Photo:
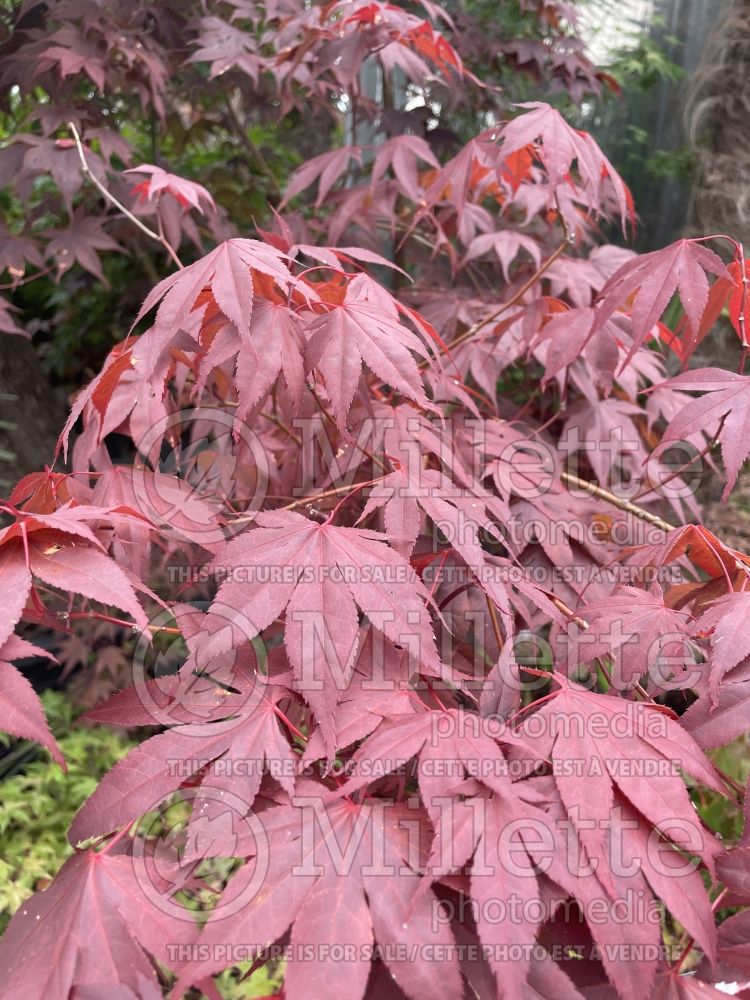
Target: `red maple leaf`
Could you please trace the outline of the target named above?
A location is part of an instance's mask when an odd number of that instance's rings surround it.
[[[660,386],[686,390],[702,391],[703,395],[688,402],[670,422],[662,438],[663,443],[684,440],[699,426],[718,432],[727,479],[722,499],[726,500],[735,484],[742,464],[750,453],[750,440],[745,430],[750,420],[750,376],[741,375],[717,368],[704,368],[686,372],[665,382]]]
[[[423,361],[429,361],[430,357],[423,342],[417,335],[400,323],[397,309],[393,306],[386,308],[382,298],[374,301],[368,294],[371,290],[370,280],[362,276],[349,281],[343,302],[333,305],[322,315],[307,325],[308,343],[305,358],[307,370],[314,368],[323,376],[337,422],[343,427],[360,379],[363,363],[384,382],[423,408],[439,412],[426,397],[420,371],[413,355],[418,355]]]
[[[203,212],[205,206],[212,210],[216,211],[216,205],[210,192],[202,185],[168,172],[157,166],[149,164],[141,164],[125,171],[126,174],[145,174],[150,175],[149,179],[140,182],[134,186],[132,193],[143,201],[150,202],[159,197],[163,192],[167,192],[174,196],[181,205],[186,208],[194,208],[199,211]]]
[[[66,861],[51,886],[22,904],[12,919],[0,943],[0,961],[4,970],[4,988],[9,994],[31,998],[118,995],[150,999],[162,995],[155,969],[147,954],[168,962],[170,945],[187,944],[196,937],[196,927],[186,910],[182,920],[149,899],[135,874],[133,859],[124,853],[77,852]]]
[[[462,986],[450,928],[434,919],[436,900],[430,889],[420,888],[420,876],[408,866],[415,863],[405,824],[420,822],[420,811],[375,800],[361,802],[326,802],[321,796],[321,787],[308,782],[300,784],[294,807],[278,807],[264,812],[259,820],[266,835],[262,838],[250,837],[236,849],[251,856],[231,881],[231,892],[239,894],[253,881],[257,869],[265,870],[264,891],[258,894],[233,918],[209,920],[200,940],[210,951],[212,944],[237,941],[259,951],[291,930],[292,955],[285,974],[285,994],[293,1000],[326,994],[333,977],[350,1000],[363,1000],[368,979],[373,941],[379,944],[391,974],[413,1000],[425,1000],[442,992],[459,997]],[[221,966],[213,959],[185,969],[176,987],[177,992]],[[334,962],[330,948],[348,944],[352,961]],[[300,960],[303,945],[313,946],[320,958],[313,964]]]
[[[706,272],[721,278],[732,279],[720,257],[697,241],[682,239],[663,249],[635,257],[624,264],[615,272],[601,291],[596,311],[595,328],[603,325],[618,308],[624,308],[633,295],[632,316],[633,345],[627,360],[631,359],[636,350],[650,335],[677,290],[689,323],[692,344],[698,338],[702,320],[709,298],[709,285]]]
[[[19,737],[33,740],[46,747],[61,766],[66,767],[62,753],[47,723],[42,704],[32,685],[10,661],[35,656],[40,656],[55,659],[50,654],[15,635],[10,635],[0,649],[0,729]]]
[[[316,523],[292,511],[262,512],[255,517],[256,527],[234,538],[214,561],[213,570],[227,577],[217,592],[215,606],[231,624],[201,647],[204,655],[216,655],[256,637],[285,611],[285,643],[294,672],[296,686],[312,709],[331,749],[334,745],[333,713],[354,663],[360,635],[358,608],[367,615],[372,624],[393,642],[410,650],[420,668],[435,676],[443,673],[427,608],[429,594],[407,561],[386,544],[386,536],[374,531]]]

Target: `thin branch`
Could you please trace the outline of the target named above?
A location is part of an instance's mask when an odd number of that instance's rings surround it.
[[[553,595],[549,594],[548,596],[552,603],[575,624],[579,627],[585,630],[589,628],[589,623],[579,616],[560,599]]]
[[[694,937],[691,935],[686,939],[680,955],[674,963],[672,967],[673,972],[679,974],[694,945]],[[712,913],[716,913],[721,903],[728,893],[728,888],[723,888],[713,902],[711,907]]]
[[[329,423],[336,433],[340,433],[340,429],[332,415],[328,412],[315,388],[314,384],[310,383],[308,387],[323,417]],[[372,453],[360,444],[356,444],[359,450],[385,473],[388,471],[386,465]]]
[[[350,492],[352,488],[351,484],[347,484],[342,486],[330,489],[321,493],[302,498],[286,505],[279,509],[284,510],[291,510],[299,506],[304,506],[312,504],[320,500]],[[363,486],[369,485],[369,482],[361,484]]]
[[[53,271],[54,267],[51,265],[35,273],[12,282],[10,282],[0,285],[0,291],[12,290],[12,291],[31,282],[47,275]]]
[[[70,130],[77,150],[82,172],[93,184],[107,201],[115,207],[144,234],[162,246],[167,252],[172,260],[179,269],[185,269],[174,249],[165,238],[152,230],[139,219],[116,198],[96,176],[89,167],[79,133],[74,123],[68,121],[67,126]]]
[[[596,497],[642,520],[659,528],[665,532],[670,532],[675,529],[675,525],[671,524],[660,517],[625,499],[618,496],[595,484],[563,471],[560,478],[570,485],[580,489],[592,496]]]
[[[587,631],[590,627],[590,623],[585,620],[578,615],[561,600],[555,596],[550,594],[548,596],[552,603],[575,624],[582,629]],[[635,682],[634,689],[641,697],[644,701],[651,702],[654,701],[640,682]],[[595,658],[597,662],[604,672],[611,686],[612,684],[612,678],[604,664],[601,656]]]
[[[451,350],[460,345],[475,335],[479,330],[495,321],[520,301],[526,293],[546,272],[565,251],[569,247],[575,243],[575,236],[558,204],[557,209],[558,217],[563,227],[564,239],[551,255],[508,301],[501,306],[489,316],[476,322],[447,347]]]
[[[281,510],[292,510],[300,506],[310,505],[320,500],[340,495],[352,491],[352,484],[346,484],[320,493],[307,496],[297,499],[286,505],[276,509]],[[245,514],[239,516],[232,521],[233,526],[235,524],[249,522],[255,520],[256,514],[254,513],[249,515]],[[369,481],[368,483],[359,484],[363,486],[369,485]]]
[[[509,300],[488,316],[476,322],[450,343],[446,346],[450,351],[472,338],[480,329],[494,322],[521,300],[526,293],[546,272],[564,252],[571,242],[571,238],[567,233],[564,240],[552,254],[534,273]],[[438,353],[446,353],[444,349],[440,348]],[[426,367],[424,361],[418,367]]]
[[[718,442],[727,414],[725,414],[721,419],[718,429],[712,438],[705,447],[692,458],[655,485],[650,485],[642,489],[633,499],[635,501],[651,493],[655,493],[664,486],[679,476],[691,466],[695,462],[705,457],[715,446]]]

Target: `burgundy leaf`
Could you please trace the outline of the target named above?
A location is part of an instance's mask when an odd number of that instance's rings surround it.
[[[718,431],[727,480],[722,499],[726,500],[734,486],[742,464],[750,453],[750,443],[744,431],[750,417],[750,376],[739,375],[717,368],[707,368],[687,372],[663,383],[663,387],[699,391],[705,394],[688,402],[671,421],[662,438],[663,443],[685,440],[694,430],[696,426],[708,428],[712,431]]]
[[[730,278],[729,273],[719,257],[698,242],[682,239],[664,249],[636,257],[622,265],[608,281],[601,293],[595,325],[600,326],[635,293],[632,311],[634,344],[631,353],[646,340],[667,307],[673,295],[677,291],[688,319],[693,340],[697,338],[704,311],[708,302],[709,288],[706,272],[722,278]]]
[[[0,729],[16,736],[32,740],[47,748],[58,763],[64,768],[66,767],[63,754],[49,728],[41,701],[30,683],[17,668],[11,664],[9,660],[32,655],[47,655],[41,650],[15,637],[11,637],[0,650]]]
[[[116,989],[129,988],[128,996],[140,1000],[157,1000],[162,994],[149,954],[167,962],[169,945],[187,944],[195,938],[196,928],[186,908],[181,919],[164,911],[146,892],[135,876],[133,859],[124,854],[106,854],[87,851],[75,853],[64,865],[51,886],[23,903],[12,919],[0,943],[0,965],[3,969],[5,991],[10,995],[22,995],[32,1000],[79,995],[79,991],[96,990],[100,995],[115,995]]]

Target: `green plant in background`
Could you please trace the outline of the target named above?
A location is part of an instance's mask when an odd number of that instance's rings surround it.
[[[731,801],[712,792],[704,790],[699,797],[697,807],[702,820],[721,835],[726,842],[737,842],[743,833],[743,817],[742,808],[738,805],[733,805]],[[750,746],[747,733],[734,742],[713,752],[711,756],[718,767],[740,785],[746,787],[750,771]]]
[[[34,891],[45,888],[72,852],[66,834],[73,816],[107,771],[137,743],[123,731],[101,726],[72,725],[80,710],[64,693],[48,690],[41,695],[50,724],[68,764],[66,773],[36,745],[0,734],[0,740],[8,752],[0,760],[0,838],[3,848],[0,864],[0,934],[13,914]],[[259,968],[247,977],[251,963],[241,964],[223,973],[216,983],[224,1000],[235,1000],[272,995],[281,984],[283,967],[277,962]],[[222,874],[221,858],[210,865],[215,874]]]
[[[623,46],[616,51],[608,70],[622,88],[631,91],[649,92],[656,86],[664,82],[678,83],[683,77],[685,72],[680,66],[670,59],[665,50],[665,46],[676,47],[680,46],[680,40],[673,35],[665,34],[658,41],[650,34],[643,32],[632,32],[623,39]],[[659,29],[665,26],[662,18],[655,17],[652,21],[652,29]]]
[[[79,710],[61,693],[49,690],[41,696],[45,709],[68,765],[67,774],[34,744],[18,743],[0,762],[0,837],[3,847],[0,863],[0,930],[4,928],[14,911],[36,890],[46,886],[72,851],[66,835],[72,817],[103,776],[135,743],[121,732],[100,726],[73,726],[73,721]],[[3,734],[2,739],[8,747],[12,741]]]
[[[15,461],[17,456],[9,450],[0,447],[0,491],[6,491],[12,484],[12,480],[7,478],[3,474],[4,471],[3,466],[11,465]],[[17,398],[13,393],[2,392],[0,395],[0,402],[14,402]],[[13,423],[6,420],[0,419],[0,431],[14,429]]]
[[[677,150],[657,150],[645,159],[645,168],[648,174],[655,179],[673,179],[681,182],[688,187],[694,175],[695,167],[695,156],[689,148],[685,147]]]
[[[249,976],[243,979],[250,967],[249,963],[240,963],[234,969],[225,971],[217,978],[216,983],[222,997],[226,1000],[244,1000],[248,998],[265,997],[273,995],[279,990],[283,980],[283,965],[276,963],[271,963],[258,969]]]
[[[675,234],[663,230],[670,225],[664,214],[665,191],[669,190],[680,203],[686,202],[695,171],[694,157],[679,127],[680,88],[685,80],[685,70],[674,60],[679,57],[681,40],[666,31],[664,19],[654,15],[648,22],[618,34],[618,45],[609,52],[606,69],[621,90],[619,94],[604,90],[600,100],[583,102],[578,118],[581,127],[591,131],[608,150],[609,155],[630,188],[641,218],[637,241],[638,249],[647,250]],[[604,8],[606,0],[596,0]]]

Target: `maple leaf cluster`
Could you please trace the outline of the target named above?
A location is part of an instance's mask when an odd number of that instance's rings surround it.
[[[350,999],[718,997],[714,983],[747,981],[748,828],[739,844],[723,844],[700,807],[708,794],[738,806],[743,789],[715,765],[709,753],[750,729],[750,559],[701,526],[693,475],[718,472],[711,450],[719,442],[728,496],[750,449],[744,430],[748,375],[702,368],[668,378],[670,357],[685,365],[725,307],[745,347],[745,260],[729,262],[696,238],[644,256],[595,243],[600,219],[635,223],[629,191],[596,142],[544,103],[517,107],[448,158],[413,133],[393,137],[376,148],[344,147],[301,164],[271,224],[254,238],[230,235],[194,262],[171,271],[148,295],[130,330],[72,405],[54,466],[21,479],[1,509],[0,727],[43,746],[65,766],[38,699],[17,663],[39,651],[20,631],[57,630],[66,640],[93,621],[131,636],[131,682],[88,710],[88,722],[145,730],[143,741],[108,773],[70,824],[72,855],[50,887],[21,905],[0,942],[1,996],[51,998],[219,996],[215,974],[283,958],[283,996],[309,1000],[339,989]],[[233,0],[229,18],[201,17],[194,60],[259,79],[273,59],[282,102],[351,88],[368,56],[417,80],[428,72],[475,87],[437,6],[424,2],[417,14],[393,4],[265,5]],[[98,87],[98,66],[125,61],[127,34],[105,42],[93,25],[28,59],[26,72],[86,73]],[[139,165],[135,198],[153,207],[169,194],[181,212],[213,210],[210,192],[153,165]],[[676,297],[683,316],[669,329],[664,319]],[[301,196],[317,184],[312,208]]]
[[[198,149],[204,139],[225,148],[236,173],[240,168],[239,147],[249,162],[248,180],[278,201],[278,178],[251,137],[252,129],[278,120],[277,109],[326,116],[350,94],[368,117],[381,112],[360,89],[360,70],[375,59],[382,74],[397,75],[437,97],[449,111],[458,84],[475,79],[470,67],[504,54],[515,61],[514,73],[550,80],[550,91],[565,89],[576,99],[599,90],[604,76],[597,73],[575,33],[576,17],[564,4],[546,3],[542,10],[525,9],[524,40],[514,40],[494,18],[481,24],[465,11],[455,20],[428,1],[409,11],[396,4],[364,1],[307,5],[297,0],[222,0],[208,9],[193,0],[161,0],[157,8],[146,0],[64,0],[51,6],[28,1],[14,5],[4,17],[0,48],[0,91],[14,111],[12,133],[0,152],[0,184],[11,208],[1,225],[0,270],[10,291],[40,276],[59,282],[73,269],[72,287],[86,286],[81,271],[102,282],[102,254],[129,252],[141,256],[147,250],[142,239],[86,179],[80,165],[83,154],[89,175],[107,184],[120,202],[177,253],[199,252],[227,235],[240,235],[224,205],[217,203],[202,183],[171,172],[165,162],[143,163],[128,119],[145,117],[152,136],[151,157],[158,159],[157,133],[164,132],[178,149]],[[421,113],[392,110],[379,125],[394,136],[425,129]],[[0,301],[0,331],[29,335],[4,296]],[[476,85],[463,98],[496,108],[500,93]],[[77,150],[72,129],[82,136],[82,150]]]

